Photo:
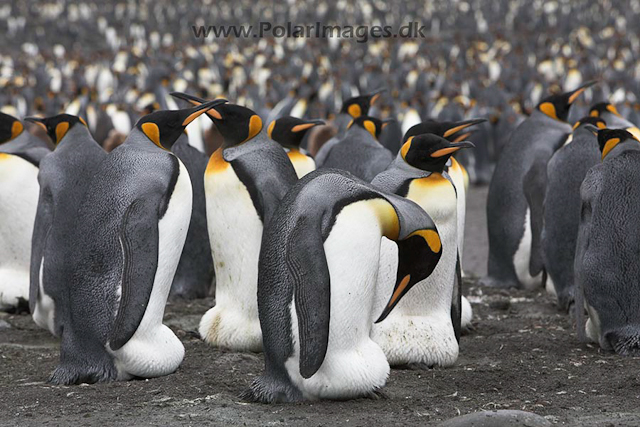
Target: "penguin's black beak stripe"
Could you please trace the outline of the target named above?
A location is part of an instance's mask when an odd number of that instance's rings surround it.
[[[34,123],[40,126],[46,131],[47,131],[47,127],[44,122],[44,119],[36,117],[25,117],[24,121],[25,120]]]
[[[195,106],[199,106],[206,102],[204,99],[191,95],[179,92],[171,92],[170,95],[174,97],[188,102]],[[207,111],[207,113],[209,116],[218,120],[222,120],[222,117],[219,112],[212,108]],[[217,105],[228,102],[226,99],[218,99],[214,101],[220,101]]]
[[[212,108],[218,105],[220,105],[228,101],[223,99],[214,100],[209,102],[203,103],[194,109],[192,111],[184,120],[182,124],[185,127],[202,114],[208,111],[211,111]],[[221,115],[216,111],[217,116]]]
[[[466,128],[486,121],[486,119],[476,119],[464,122],[460,122],[456,127],[451,128],[444,132],[443,137],[447,138],[452,135]]]
[[[574,91],[568,100],[568,103],[571,104],[575,101],[580,94],[589,87],[598,82],[594,80],[595,81],[590,81],[586,83]]]
[[[408,286],[410,281],[410,275],[406,275],[401,281],[396,288],[385,308],[382,313],[379,317],[374,323],[378,323],[384,320],[393,309],[396,305]]]
[[[441,157],[454,152],[460,149],[465,148],[472,148],[476,146],[472,143],[467,141],[464,141],[456,143],[456,145],[445,148],[440,149],[436,151],[431,154],[431,157]]]
[[[290,130],[295,133],[308,129],[317,125],[319,124],[317,123],[306,123],[304,124],[300,124],[295,126]]]
[[[460,142],[466,140],[471,134],[471,132],[467,132],[463,134],[462,134],[454,139],[453,142]]]

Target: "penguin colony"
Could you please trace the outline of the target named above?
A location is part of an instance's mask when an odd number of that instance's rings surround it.
[[[593,34],[583,27],[571,33],[581,48],[599,49],[598,41],[629,36],[602,56],[608,63],[604,72],[595,63],[577,64],[580,57],[565,40],[548,39],[557,59],[521,61],[518,42],[488,31],[490,15],[501,16],[500,10],[473,17],[478,35],[467,52],[443,42],[432,61],[424,60],[426,43],[401,41],[394,56],[374,41],[349,53],[362,64],[348,69],[339,61],[344,41],[331,41],[313,58],[314,41],[238,43],[240,49],[214,43],[175,51],[176,39],[188,38],[146,27],[145,11],[134,8],[104,8],[107,19],[91,8],[72,5],[43,13],[33,25],[45,25],[64,13],[88,26],[95,20],[105,51],[90,61],[56,43],[51,56],[40,51],[49,41],[21,41],[19,51],[2,60],[0,121],[0,309],[30,311],[35,323],[61,339],[60,363],[49,379],[56,385],[158,377],[176,372],[184,356],[184,346],[162,320],[167,299],[215,296],[215,305],[201,316],[199,336],[210,345],[237,351],[265,352],[265,371],[243,392],[243,399],[267,403],[376,396],[382,391],[392,367],[449,367],[457,361],[461,336],[472,324],[472,308],[461,292],[465,197],[470,183],[490,183],[487,210],[490,251],[486,287],[546,287],[562,309],[575,312],[579,337],[626,356],[640,353],[637,213],[640,105],[636,97],[639,68],[628,67],[640,40],[619,21]],[[510,8],[506,34],[517,28],[547,37],[539,28],[565,17],[532,7],[525,13],[516,1]],[[442,11],[402,5],[406,13],[433,17],[430,31],[437,34]],[[19,39],[25,23],[15,19],[8,22],[8,39]],[[154,13],[175,20],[179,10],[163,3]],[[597,2],[574,8],[585,16],[606,9]],[[143,61],[147,51],[166,50],[153,67]],[[348,15],[385,13],[377,9],[359,13],[342,1],[337,7]],[[209,17],[217,8],[194,6],[189,13]],[[443,64],[459,69],[446,79]],[[598,73],[606,82],[583,81]],[[116,23],[127,15],[127,29]],[[251,15],[253,5],[239,3]]]

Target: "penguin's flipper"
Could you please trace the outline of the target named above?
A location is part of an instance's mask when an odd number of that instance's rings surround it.
[[[267,224],[284,196],[290,187],[298,181],[297,175],[287,155],[278,144],[272,141],[265,141],[251,147],[242,145],[225,149],[223,153],[224,159],[230,162],[236,174],[249,193],[255,208],[263,223]]]
[[[135,200],[125,212],[119,238],[123,252],[122,294],[117,314],[109,340],[111,350],[117,350],[127,343],[134,334],[142,320],[148,304],[153,287],[158,264],[159,220],[159,202],[151,198]]]
[[[547,167],[546,162],[538,160],[534,162],[530,169],[526,174],[523,181],[523,188],[525,197],[529,206],[531,231],[532,235],[530,261],[529,270],[532,277],[537,276],[544,268],[542,253],[542,245],[541,241],[543,224],[543,219],[544,199],[546,191],[547,179]]]
[[[52,195],[48,187],[42,185],[40,193],[32,237],[32,247],[30,263],[29,309],[32,314],[35,312],[36,304],[39,294],[41,271],[45,245],[52,222],[53,216],[53,204]]]
[[[454,328],[455,336],[458,343],[460,342],[462,317],[462,281],[461,268],[460,255],[458,251],[456,259],[456,271],[455,282],[453,289],[451,312],[452,323]]]
[[[287,251],[288,255],[286,261],[287,267],[294,285],[294,294],[300,341],[300,373],[303,378],[309,378],[315,374],[323,363],[327,351],[329,336],[330,308],[330,276],[321,234],[312,232],[313,227],[303,216],[295,226],[289,243],[296,246]]]

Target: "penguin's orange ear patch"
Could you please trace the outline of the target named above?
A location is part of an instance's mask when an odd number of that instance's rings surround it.
[[[353,118],[357,118],[360,117],[362,113],[361,108],[360,106],[356,104],[353,104],[349,106],[347,110],[349,115],[353,117]]]
[[[268,127],[267,132],[269,138],[273,139],[272,137],[272,133],[276,123],[276,120],[275,120],[271,122]]]
[[[163,148],[160,142],[160,134],[159,127],[155,123],[147,122],[141,125],[142,130],[145,135],[160,148]]]
[[[414,136],[409,137],[407,140],[403,145],[401,149],[401,154],[402,158],[406,160],[406,156],[411,147],[412,139],[413,141]]]
[[[597,110],[593,110],[591,111],[590,111],[589,115],[592,117],[599,117],[599,112]]]
[[[371,121],[369,120],[365,120],[363,123],[364,128],[375,138],[376,138],[376,128],[375,124]]]
[[[261,118],[257,115],[253,114],[255,115],[252,115],[249,121],[249,130],[248,137],[244,140],[246,141],[251,139],[257,135],[262,129],[263,126]]]
[[[602,152],[602,159],[604,159],[609,152],[620,142],[620,138],[611,138],[606,142]]]
[[[11,130],[11,139],[15,138],[16,137],[20,134],[21,134],[24,129],[24,128],[23,124],[19,121],[17,121],[17,120],[13,122]],[[46,130],[46,125],[45,128]]]
[[[559,120],[558,119],[555,106],[550,102],[544,102],[539,106],[539,110],[546,115],[557,120]]]
[[[416,235],[422,237],[426,242],[430,249],[434,253],[438,253],[441,251],[442,245],[439,235],[436,231],[429,229],[425,229],[421,230],[417,230],[412,233],[407,237],[411,237]]]
[[[603,120],[602,122],[601,120],[597,122],[596,126],[600,129],[606,129],[606,125]]]
[[[69,122],[66,121],[58,123],[55,129],[56,139],[56,144],[60,143],[61,140],[66,134],[69,129]]]

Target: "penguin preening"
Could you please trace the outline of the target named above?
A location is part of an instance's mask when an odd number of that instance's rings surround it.
[[[375,103],[385,89],[381,89],[370,94],[360,96],[347,99],[343,104],[340,112],[336,117],[332,124],[337,128],[337,134],[321,146],[314,157],[317,166],[319,167],[323,165],[328,154],[335,145],[342,140],[350,124],[356,119],[363,116],[368,116],[369,110]]]
[[[268,403],[323,399],[345,399],[374,395],[385,383],[390,370],[383,351],[369,337],[372,323],[383,321],[412,286],[431,274],[440,257],[442,247],[437,230],[430,218],[421,208],[409,200],[379,190],[347,173],[336,170],[319,170],[306,175],[285,196],[265,231],[260,256],[258,295],[260,318],[264,336],[265,373],[254,381],[243,397],[250,400]],[[398,242],[398,264],[394,289],[382,310],[374,310],[375,288],[381,239],[383,235]]]
[[[637,260],[640,243],[638,228],[637,213],[640,206],[640,167],[640,143],[630,132],[620,129],[603,129],[598,132],[598,141],[603,161],[589,170],[580,189],[582,203],[575,261],[575,308],[578,336],[582,341],[586,338],[599,344],[601,348],[623,355],[637,356],[640,352],[640,313],[636,307],[640,296],[640,264]],[[584,324],[584,306],[588,313],[588,321]]]
[[[542,284],[543,268],[541,249],[542,214],[543,200],[545,192],[547,163],[555,151],[561,147],[572,130],[570,125],[565,122],[571,105],[584,90],[596,82],[588,82],[574,91],[547,97],[536,108],[531,115],[513,132],[509,142],[503,149],[492,178],[487,199],[487,215],[489,242],[488,276],[481,280],[481,284],[488,286],[525,288],[532,289]]]
[[[474,147],[467,141],[451,142],[433,133],[409,137],[403,146],[396,161],[386,170],[378,175],[371,183],[378,188],[406,198],[416,203],[431,217],[437,228],[442,244],[442,253],[440,261],[431,275],[417,284],[410,297],[401,301],[386,321],[375,325],[372,330],[372,339],[381,346],[391,366],[406,365],[423,368],[453,365],[458,357],[458,341],[460,336],[462,311],[460,262],[458,247],[458,204],[455,184],[445,169],[451,155],[462,148]],[[377,306],[384,305],[385,296],[393,289],[397,258],[397,245],[384,238],[381,249],[377,289]]]
[[[56,285],[46,289],[55,304],[50,306],[54,313],[41,313],[46,318],[53,317],[54,334],[61,337],[60,363],[50,378],[50,382],[62,384],[157,377],[174,372],[180,364],[184,355],[184,346],[171,330],[162,324],[165,305],[187,233],[191,214],[192,188],[186,168],[169,150],[188,124],[208,109],[225,101],[214,101],[198,107],[175,111],[159,111],[143,117],[136,124],[123,144],[114,150],[100,163],[87,187],[82,201],[64,230],[58,230],[67,237],[55,248],[61,255],[44,264],[41,281]]]
[[[306,151],[300,147],[301,142],[309,130],[315,126],[322,125],[325,123],[319,120],[312,121],[304,120],[293,117],[287,116],[275,120],[270,123],[267,129],[267,133],[270,138],[277,142],[283,147],[293,166],[299,179],[316,168],[316,164],[312,157],[308,155]]]
[[[38,175],[39,191],[38,204],[33,233],[30,267],[30,310],[36,324],[56,335],[55,302],[50,295],[60,295],[60,284],[49,281],[49,271],[57,265],[64,265],[64,251],[59,249],[65,245],[68,230],[74,228],[76,219],[75,212],[84,198],[86,189],[101,162],[106,158],[107,154],[92,137],[84,120],[76,116],[65,114],[45,118],[27,117],[26,120],[42,126],[55,145],[55,150],[41,161]]]
[[[33,146],[22,122],[8,114],[0,113],[0,216],[2,220],[0,224],[0,310],[26,310],[28,306],[29,292],[29,263],[31,248],[31,237],[36,216],[39,188],[37,177],[39,171],[38,166],[44,154],[48,154],[48,149]]]
[[[207,166],[204,179],[207,214],[207,223],[216,278],[216,304],[202,317],[199,328],[200,334],[208,344],[240,351],[260,351],[263,345],[257,306],[258,260],[264,225],[268,224],[282,197],[298,179],[294,168],[282,147],[264,134],[262,120],[250,109],[235,104],[220,104],[207,113],[224,139],[223,146],[213,153]],[[198,105],[204,101],[190,95],[173,93],[177,97]]]
[[[360,116],[352,121],[342,139],[331,148],[321,166],[323,168],[335,168],[350,172],[359,178],[369,182],[379,173],[383,171],[393,160],[393,154],[379,143],[378,138],[386,123],[378,119],[367,116]]]
[[[569,142],[555,152],[547,165],[547,182],[544,203],[544,216],[542,236],[542,250],[544,265],[550,282],[557,297],[557,304],[563,310],[569,310],[574,301],[574,261],[580,216],[580,187],[589,169],[600,162],[601,156],[597,140],[592,130],[606,128],[606,123],[602,119],[594,117],[584,117],[575,124]]]

